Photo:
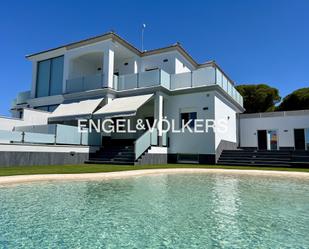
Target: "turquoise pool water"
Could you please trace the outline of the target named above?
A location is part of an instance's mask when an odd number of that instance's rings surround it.
[[[0,187],[0,248],[166,248],[309,248],[309,181],[293,178],[250,176],[209,174],[177,174],[173,175],[156,175],[104,181],[37,183]]]

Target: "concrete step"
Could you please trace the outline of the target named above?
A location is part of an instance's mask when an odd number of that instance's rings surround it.
[[[290,165],[290,161],[277,161],[261,160],[242,160],[234,159],[236,160],[222,159],[220,158],[218,161],[218,163],[226,163],[224,162],[233,163],[246,163],[251,165],[254,164],[258,165],[261,164],[275,165],[279,164],[284,165]]]
[[[117,161],[113,161],[107,160],[105,161],[101,160],[89,160],[84,162],[87,164],[104,164],[119,165],[134,165],[134,162]]]
[[[222,162],[218,161],[217,165],[225,165],[229,166],[227,165],[234,166],[250,166],[267,167],[290,167],[290,165],[282,164],[266,164],[268,163],[262,164],[251,164],[240,162]]]
[[[289,156],[280,156],[262,155],[224,155],[226,154],[220,156],[222,157],[219,158],[229,158],[234,159],[232,158],[242,159],[240,158],[247,159],[265,159],[270,160],[274,159],[283,160],[289,160],[292,158]]]

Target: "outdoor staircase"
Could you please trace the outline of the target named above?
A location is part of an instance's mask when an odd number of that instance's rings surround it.
[[[96,153],[91,153],[89,156],[89,160],[84,163],[93,164],[106,164],[129,165],[134,165],[135,161],[134,142],[134,140],[115,139],[111,139],[104,142],[103,147],[99,148],[101,149],[95,152]]]
[[[223,150],[217,163],[217,164],[222,165],[249,166],[282,167],[309,167],[309,151],[295,151],[289,150],[285,151],[285,150],[274,151],[243,149],[239,149],[237,150]]]

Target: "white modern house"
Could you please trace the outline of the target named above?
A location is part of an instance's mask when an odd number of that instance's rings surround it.
[[[216,163],[223,150],[235,150],[239,147],[258,147],[252,135],[261,129],[256,121],[253,127],[247,117],[239,115],[244,111],[242,97],[235,88],[234,83],[224,71],[213,61],[201,64],[196,62],[178,43],[167,47],[142,52],[113,32],[26,56],[32,63],[32,83],[30,91],[19,93],[12,106],[11,111],[15,119],[0,118],[0,153],[7,155],[0,163],[8,165],[19,164],[41,164],[82,163],[86,161],[93,163],[129,163],[136,164],[190,162],[199,163]],[[97,121],[125,119],[135,126],[141,120],[151,122],[166,120],[174,124],[176,129],[181,129],[185,120],[210,119],[215,123],[223,120],[227,128],[225,132],[216,132],[212,129],[202,133],[193,133],[188,130],[180,133],[165,130],[164,122],[159,122],[155,129],[139,131],[135,133],[116,132],[108,133],[100,131],[90,132],[89,125],[85,127],[85,133],[78,133],[78,123],[80,119]],[[42,116],[41,121],[26,122],[30,116]],[[305,114],[303,129],[309,128],[308,112]],[[191,129],[197,125],[190,122]],[[273,130],[270,126],[262,129]]]

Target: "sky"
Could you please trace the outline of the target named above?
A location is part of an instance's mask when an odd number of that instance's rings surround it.
[[[309,87],[309,0],[276,0],[242,0],[167,1],[145,1],[120,1],[101,1],[55,0],[51,1],[43,0],[27,0],[22,1],[2,0],[0,4],[0,52],[1,56],[0,65],[0,115],[9,115],[9,109],[12,101],[20,91],[30,90],[31,84],[31,62],[25,59],[25,55],[56,47],[65,44],[108,32],[112,30],[137,47],[141,49],[141,28],[143,23],[147,24],[144,35],[144,48],[148,50],[166,46],[179,42],[192,56],[199,63],[214,59],[237,84],[252,84],[265,83],[279,89],[282,98],[297,88]]]

